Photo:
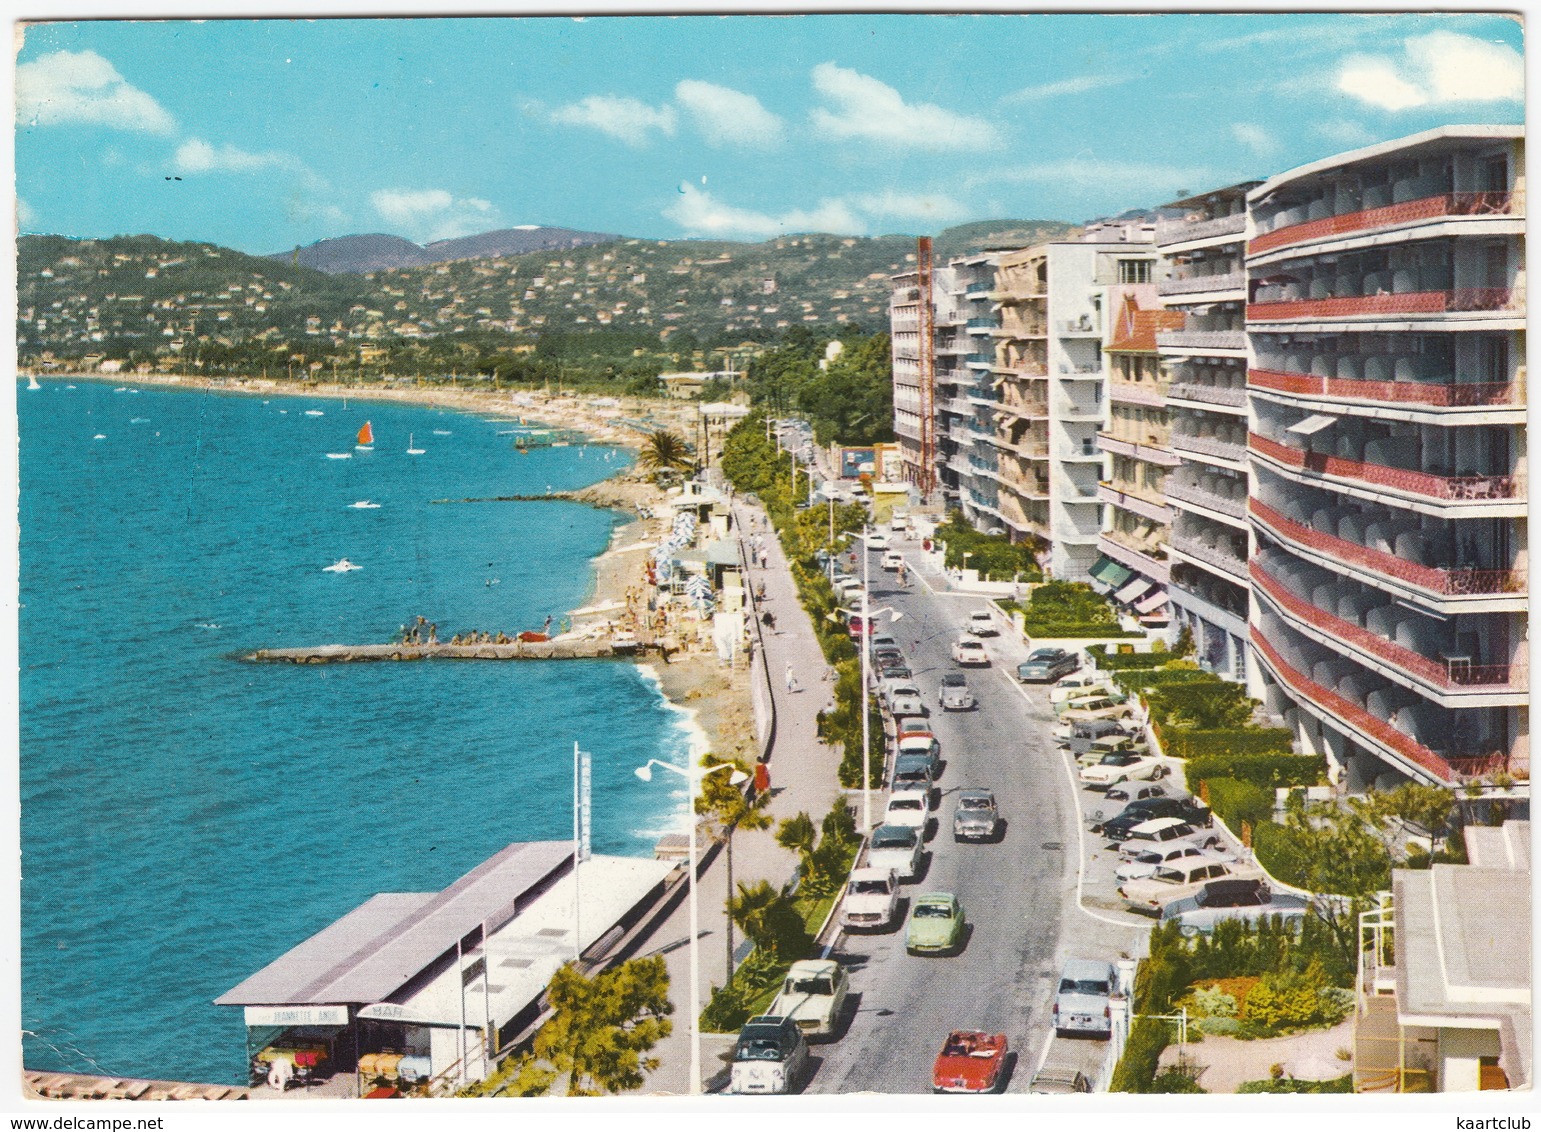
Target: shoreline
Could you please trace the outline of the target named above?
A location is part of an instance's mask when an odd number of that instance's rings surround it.
[[[619,419],[659,418],[658,428],[673,427],[688,437],[694,403],[618,398],[618,406],[594,406],[585,396],[556,396],[533,390],[491,391],[413,387],[353,386],[327,383],[309,387],[272,379],[213,380],[162,374],[52,374],[47,380],[161,388],[251,396],[374,401],[528,420],[583,432],[594,443],[636,452],[646,431]],[[648,554],[668,535],[668,520],[658,516],[667,493],[635,473],[635,464],[566,495],[571,501],[619,513],[606,548],[589,559],[591,575],[584,604],[565,613],[571,631],[596,630],[619,614],[645,616],[643,574]],[[655,682],[668,704],[688,717],[690,758],[694,761],[698,744],[719,757],[736,757],[753,764],[758,753],[747,672],[728,669],[710,648],[682,647],[667,663],[637,664]]]

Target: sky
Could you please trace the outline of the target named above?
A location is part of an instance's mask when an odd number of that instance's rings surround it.
[[[639,16],[423,19],[88,20],[30,25],[15,63],[16,178],[19,231],[86,237],[147,233],[269,254],[332,236],[381,231],[423,242],[519,225],[552,225],[650,238],[764,239],[787,232],[930,233],[967,221],[1004,218],[1082,221],[1277,172],[1342,151],[1445,124],[1523,122],[1522,29],[1514,19],[1490,15],[1315,14]]]

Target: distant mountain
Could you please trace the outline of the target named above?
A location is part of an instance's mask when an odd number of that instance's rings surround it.
[[[934,255],[939,263],[950,258],[975,253],[988,248],[1025,248],[1046,242],[1073,238],[1079,230],[1078,226],[1061,221],[1004,219],[974,222],[945,229],[934,238]]]
[[[270,254],[269,259],[284,260],[331,274],[362,274],[375,271],[427,266],[443,262],[524,254],[537,251],[569,249],[613,241],[617,236],[562,228],[526,226],[437,241],[423,246],[393,234],[373,233],[325,239],[293,251]]]

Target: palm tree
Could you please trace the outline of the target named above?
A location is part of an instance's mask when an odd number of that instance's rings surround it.
[[[639,463],[656,477],[665,472],[682,472],[692,470],[695,466],[691,451],[685,439],[677,432],[660,429],[649,434],[639,456]]]
[[[782,894],[766,881],[762,880],[750,887],[742,883],[738,884],[738,895],[729,901],[730,916],[758,946],[774,951],[774,942],[768,930],[768,918],[782,899]]]
[[[757,830],[768,828],[773,820],[766,807],[770,799],[769,793],[757,793],[751,801],[741,788],[732,784],[730,776],[715,774],[703,778],[696,804],[697,813],[713,819],[718,832],[725,836],[727,886],[729,893],[733,892],[733,835],[738,829]],[[733,975],[734,923],[731,914],[727,921],[726,940],[726,985]],[[750,768],[737,758],[727,760],[737,771],[752,775]],[[710,765],[719,761],[709,753],[702,757],[702,765]]]

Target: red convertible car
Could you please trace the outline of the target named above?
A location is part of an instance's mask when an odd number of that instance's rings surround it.
[[[933,1091],[941,1093],[985,1093],[1004,1089],[1008,1044],[1006,1035],[969,1031],[955,1031],[949,1034],[933,1066]]]

